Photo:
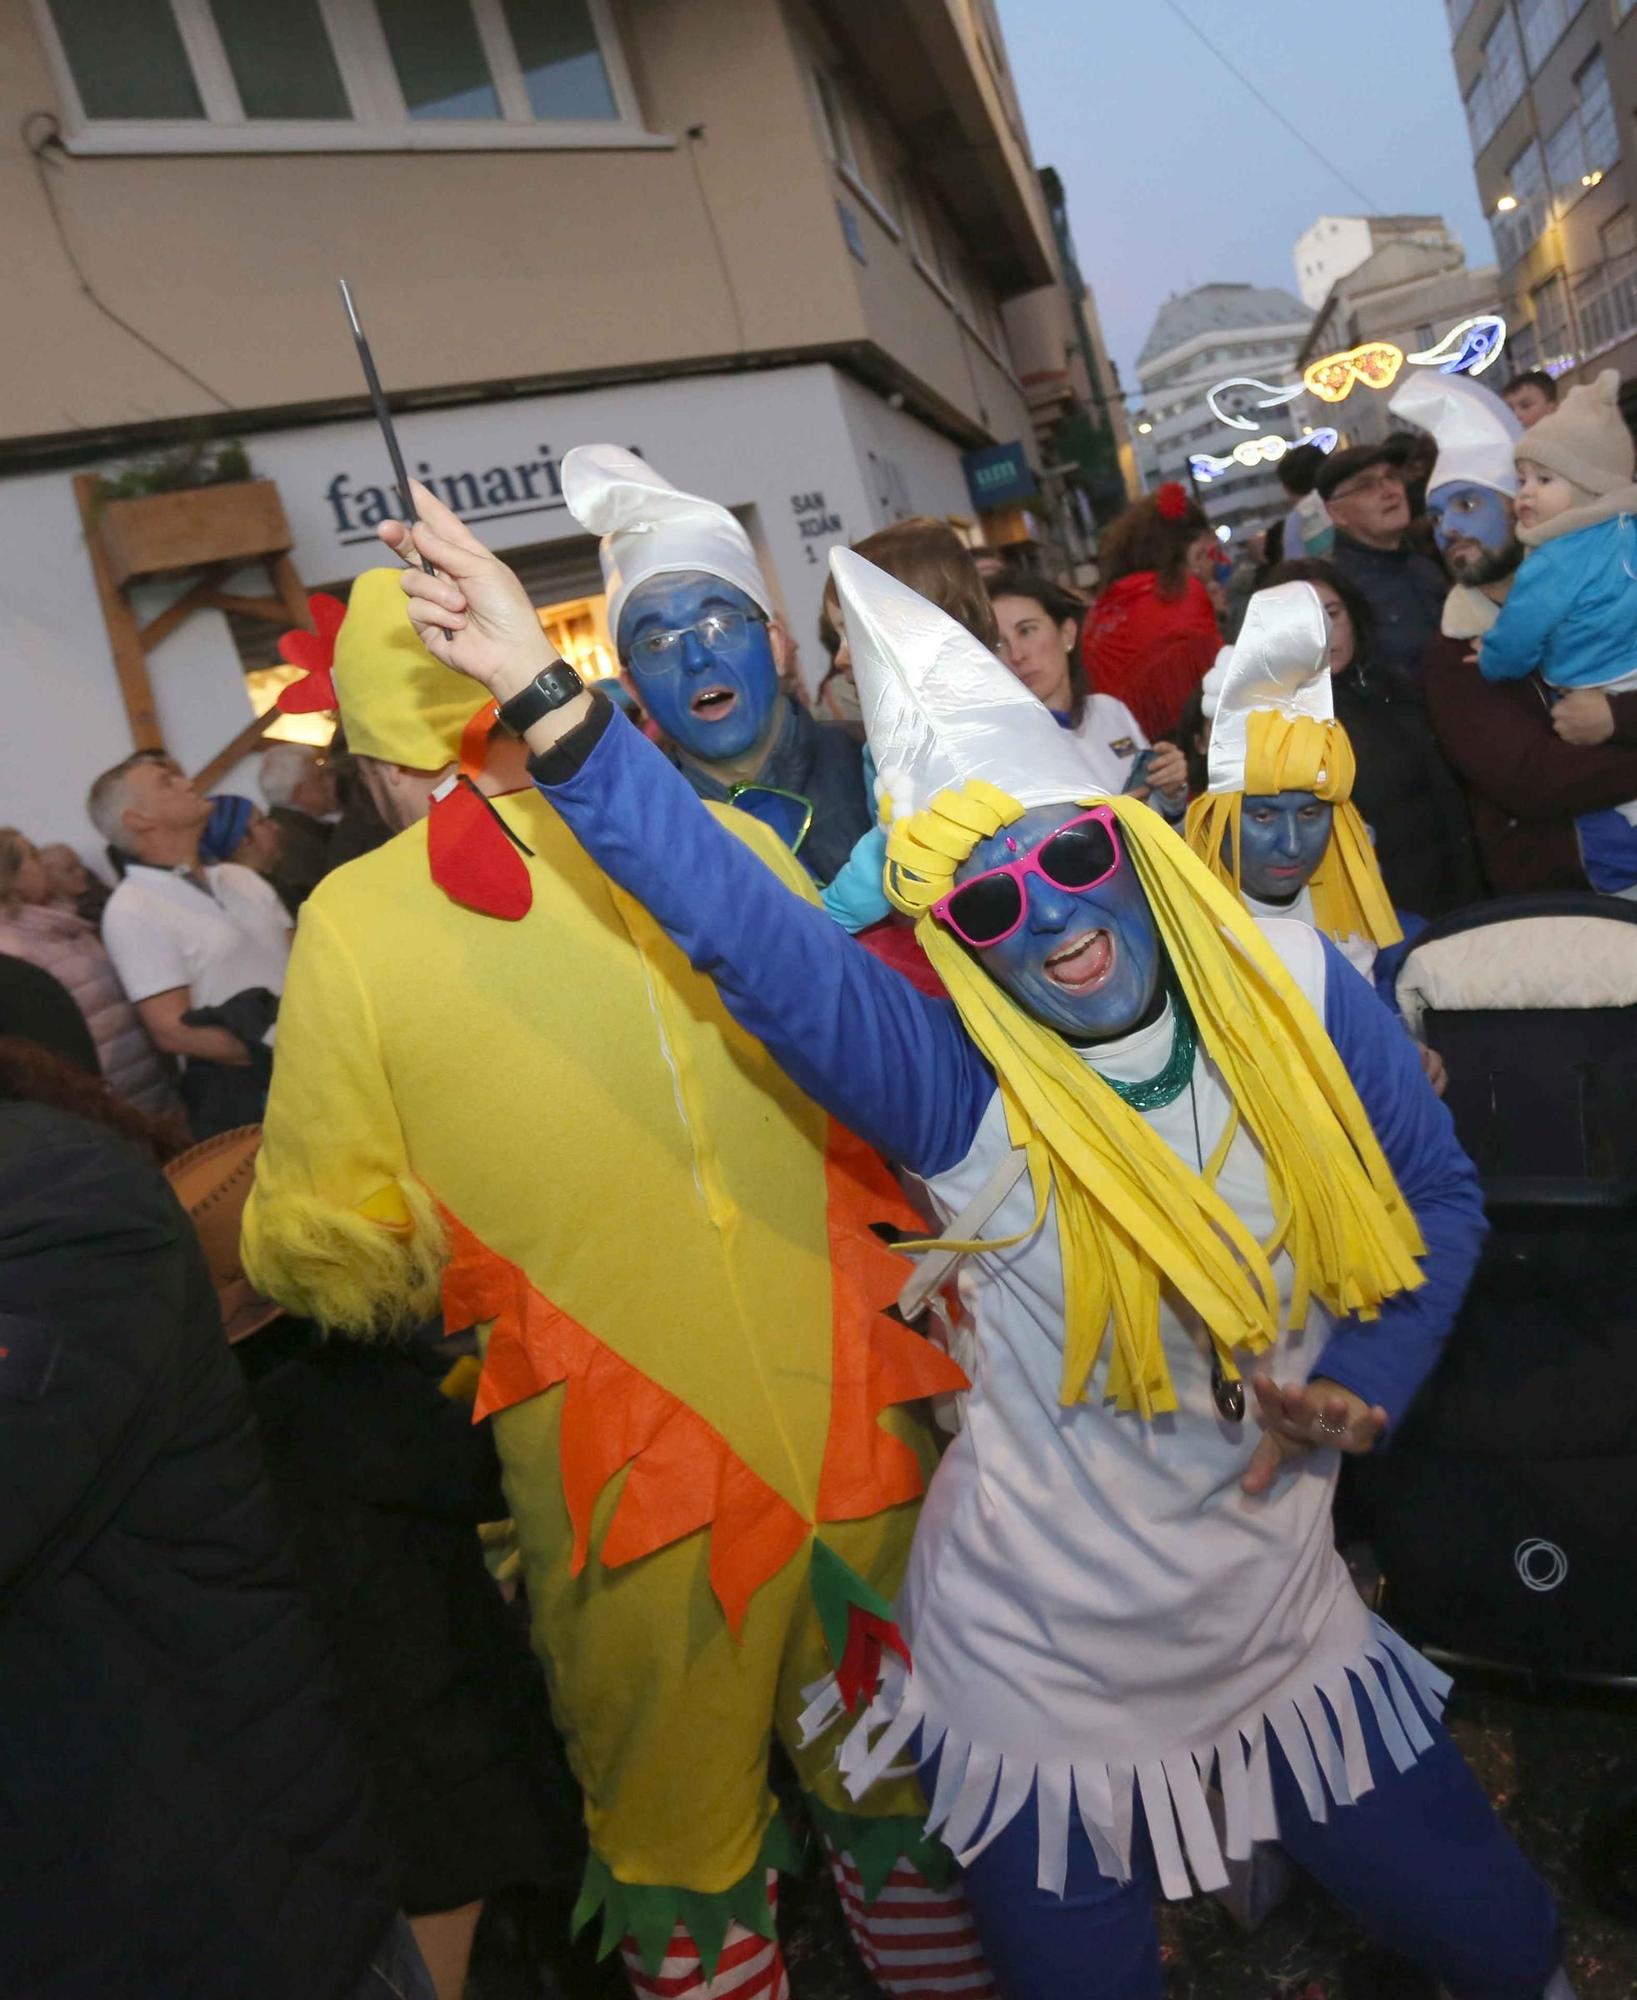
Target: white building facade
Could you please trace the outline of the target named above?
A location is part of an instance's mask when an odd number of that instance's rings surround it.
[[[1258,409],[1266,394],[1255,383],[1276,391],[1299,381],[1294,358],[1309,330],[1311,315],[1299,300],[1283,289],[1214,282],[1170,299],[1161,308],[1137,361],[1146,404],[1137,422],[1139,461],[1148,487],[1169,479],[1193,485],[1211,522],[1237,539],[1277,519],[1287,506],[1271,460],[1249,467],[1235,462],[1218,479],[1191,479],[1189,461],[1196,453],[1231,460],[1234,449],[1268,436],[1298,442],[1302,433],[1293,402]],[[1218,385],[1234,383],[1216,399],[1224,411],[1253,417],[1252,429],[1229,426],[1211,407],[1207,394]]]

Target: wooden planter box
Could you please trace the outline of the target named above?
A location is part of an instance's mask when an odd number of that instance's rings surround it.
[[[191,571],[211,564],[245,562],[288,551],[294,543],[274,481],[251,480],[108,502],[97,517],[96,530],[116,586],[134,579]]]

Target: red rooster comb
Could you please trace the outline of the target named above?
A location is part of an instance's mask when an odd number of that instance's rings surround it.
[[[1156,512],[1164,519],[1175,522],[1183,520],[1188,515],[1190,504],[1188,494],[1178,481],[1167,481],[1158,488],[1155,495]]]
[[[282,688],[277,699],[277,708],[286,714],[306,714],[338,709],[339,704],[332,677],[336,638],[347,611],[343,602],[332,594],[319,592],[309,596],[308,605],[314,629],[295,629],[280,636],[277,649],[282,660],[303,670],[303,678]]]

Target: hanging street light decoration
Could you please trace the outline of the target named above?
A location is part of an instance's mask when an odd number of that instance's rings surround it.
[[[1326,402],[1337,403],[1344,401],[1359,382],[1374,390],[1384,390],[1392,385],[1405,361],[1403,350],[1391,343],[1378,340],[1327,356],[1309,365],[1303,372],[1303,385],[1309,393]]]
[[[1242,408],[1229,408],[1222,399],[1232,392],[1247,390],[1258,392],[1249,408],[1259,413],[1287,404],[1304,391],[1329,404],[1344,402],[1358,384],[1379,392],[1391,387],[1404,365],[1433,366],[1445,373],[1481,374],[1499,357],[1507,335],[1506,321],[1499,314],[1483,314],[1463,320],[1432,347],[1409,355],[1390,341],[1373,341],[1327,355],[1308,365],[1300,382],[1282,386],[1247,377],[1227,378],[1213,385],[1206,395],[1207,406],[1217,419],[1235,430],[1255,431],[1257,420]]]
[[[1498,358],[1506,338],[1507,328],[1504,318],[1494,313],[1472,317],[1460,323],[1432,347],[1405,357],[1410,364],[1437,366],[1441,372],[1480,375]]]
[[[1274,464],[1289,452],[1310,444],[1326,454],[1335,449],[1339,434],[1335,429],[1326,426],[1294,442],[1276,434],[1238,442],[1227,456],[1205,453],[1191,454],[1189,460],[1190,473],[1198,483],[1207,484],[1223,477],[1238,467],[1251,468]]]
[[[1213,415],[1232,428],[1253,431],[1258,427],[1252,417],[1225,407],[1218,399],[1231,390],[1249,389],[1261,392],[1261,398],[1252,405],[1255,410],[1262,411],[1278,407],[1291,401],[1301,392],[1302,385],[1298,383],[1287,388],[1279,388],[1255,378],[1235,376],[1218,383],[1207,393],[1207,403]]]

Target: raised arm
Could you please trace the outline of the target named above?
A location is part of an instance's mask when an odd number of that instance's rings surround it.
[[[995,1084],[949,1003],[929,999],[857,944],[820,909],[789,889],[713,815],[660,753],[589,690],[531,727],[526,735],[542,790],[605,874],[644,904],[696,967],[714,980],[726,1006],[809,1095],[890,1157],[925,1175],[949,1168],[968,1151]],[[403,579],[417,629],[434,656],[477,680],[504,702],[555,659],[522,586],[432,494],[415,488],[422,519],[411,532],[394,523],[382,535],[399,551],[414,548],[442,573],[437,579],[410,569]]]

